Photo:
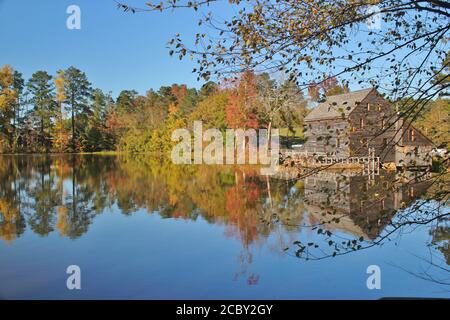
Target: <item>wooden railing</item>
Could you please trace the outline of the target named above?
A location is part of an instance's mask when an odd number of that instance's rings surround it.
[[[380,167],[380,158],[375,155],[375,148],[369,148],[367,156],[358,156],[344,157],[330,156],[323,153],[303,151],[291,150],[282,150],[281,153],[283,158],[285,159],[289,157],[295,162],[299,164],[303,163],[315,165],[328,165],[332,166],[333,164],[350,165],[360,164],[363,165],[363,173],[370,175],[378,175]]]

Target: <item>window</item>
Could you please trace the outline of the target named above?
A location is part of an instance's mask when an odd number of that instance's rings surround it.
[[[410,197],[414,197],[414,187],[410,187],[409,189],[409,193],[408,191]]]
[[[339,148],[340,146],[340,140],[338,137],[336,140],[336,147]]]
[[[368,103],[367,106],[367,110],[370,111],[370,103]]]
[[[364,119],[362,118],[361,117],[359,122],[360,126],[360,129],[363,129],[364,127]]]
[[[411,139],[408,139],[412,142],[416,141],[415,140],[415,133],[414,129],[410,129],[409,134],[410,132],[410,136],[409,138]]]

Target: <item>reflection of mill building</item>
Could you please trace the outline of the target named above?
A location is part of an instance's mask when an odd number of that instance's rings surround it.
[[[305,178],[305,197],[307,210],[314,219],[326,223],[326,227],[338,230],[368,239],[375,239],[391,220],[396,210],[403,208],[423,194],[430,185],[430,181],[426,179],[414,183],[400,184],[395,173],[385,173],[372,179],[367,176],[325,171],[320,171],[315,175]]]
[[[376,156],[379,156],[382,162],[394,163],[398,166],[405,165],[429,165],[431,160],[427,155],[433,147],[433,143],[423,134],[409,123],[403,120],[401,114],[395,111],[391,103],[386,100],[374,89],[366,89],[328,97],[327,99],[317,105],[305,119],[307,141],[304,149],[309,153],[323,154],[338,157],[356,157],[367,156],[369,148],[374,148]]]

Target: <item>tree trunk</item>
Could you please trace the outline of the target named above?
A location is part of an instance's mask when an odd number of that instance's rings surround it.
[[[74,98],[72,94],[71,105],[71,114],[72,132],[72,150],[74,153],[75,149],[75,126],[74,109]]]
[[[268,126],[267,139],[266,150],[266,154],[268,154],[271,138],[272,121],[270,119]]]
[[[42,147],[43,145],[46,149],[46,146],[44,134],[44,121],[43,117],[41,117],[40,126],[40,133]]]

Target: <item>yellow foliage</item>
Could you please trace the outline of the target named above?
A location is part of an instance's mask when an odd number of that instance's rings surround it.
[[[57,72],[57,76],[55,78],[54,82],[56,90],[56,100],[59,102],[64,102],[66,98],[65,87],[64,88],[65,84],[64,72],[65,71],[61,70]]]
[[[58,214],[57,220],[56,227],[59,231],[59,232],[62,237],[66,235],[67,235],[68,231],[69,225],[67,222],[67,217],[68,209],[64,206],[58,206],[57,209],[57,216]]]

